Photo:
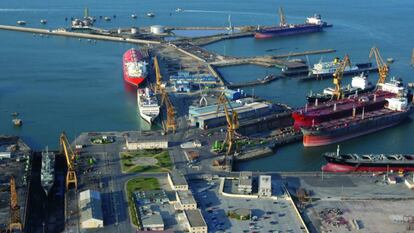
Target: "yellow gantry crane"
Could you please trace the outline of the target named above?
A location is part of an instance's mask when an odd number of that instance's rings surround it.
[[[333,98],[340,99],[342,96],[342,89],[341,87],[342,83],[342,79],[344,71],[347,66],[349,67],[351,66],[351,62],[349,56],[347,55],[346,54],[343,60],[339,62],[339,65],[333,75],[333,82],[335,86],[335,89],[333,94]]]
[[[164,132],[167,133],[171,130],[174,134],[176,130],[175,114],[175,110],[173,105],[171,102],[165,89],[161,89],[161,105],[165,105],[167,114],[167,118],[165,124],[163,123]]]
[[[282,27],[287,25],[286,18],[282,7],[279,7],[279,16],[280,20],[279,25]]]
[[[158,60],[157,56],[154,56],[154,66],[156,77],[156,85],[154,89],[155,94],[156,93],[160,93],[162,90],[162,85],[161,81],[162,77],[161,74]]]
[[[23,228],[20,217],[20,208],[18,204],[18,199],[15,180],[13,176],[11,176],[10,179],[10,216],[9,231],[10,233],[15,232],[22,232]]]
[[[374,55],[376,60],[379,74],[378,84],[380,83],[384,83],[387,77],[389,72],[389,68],[387,64],[386,64],[381,56],[378,48],[374,46],[375,47],[372,47],[370,51],[369,58],[372,58]]]
[[[223,151],[226,145],[227,145],[226,155],[229,155],[233,150],[235,139],[235,133],[236,131],[239,127],[238,116],[237,111],[233,110],[228,99],[227,98],[223,92],[219,97],[218,99],[218,103],[217,112],[218,113],[220,109],[220,106],[223,106],[224,111],[227,123],[227,130],[225,139],[222,145],[222,149]],[[232,110],[230,115],[227,105],[229,105],[229,106]]]
[[[63,131],[60,137],[61,154],[62,153],[64,153],[66,160],[67,165],[66,186],[67,191],[72,183],[73,184],[75,188],[76,190],[77,188],[77,177],[76,175],[74,162],[75,160],[75,154],[72,149],[71,150],[70,144],[65,133]]]

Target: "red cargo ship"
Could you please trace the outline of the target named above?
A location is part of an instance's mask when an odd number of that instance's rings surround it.
[[[146,78],[148,74],[147,69],[147,63],[140,52],[133,48],[125,52],[123,56],[123,65],[124,81],[134,86],[138,87]]]
[[[296,110],[292,114],[294,121],[294,128],[299,131],[301,127],[307,127],[314,126],[323,122],[332,120],[351,116],[353,112],[353,108],[355,108],[356,114],[360,114],[363,108],[365,112],[374,111],[383,108],[386,102],[385,98],[392,98],[398,96],[402,96],[406,95],[404,86],[400,80],[392,79],[389,83],[379,84],[378,83],[377,90],[371,93],[367,93],[357,96],[352,96],[345,99],[336,100],[332,100],[319,104],[316,103],[312,106],[306,106]]]

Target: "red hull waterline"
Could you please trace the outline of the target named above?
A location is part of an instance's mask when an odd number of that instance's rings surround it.
[[[397,171],[401,171],[405,172],[414,171],[414,167],[393,166],[385,167],[379,167],[381,166],[375,167],[376,166],[371,167],[360,165],[362,166],[353,166],[342,164],[330,163],[325,164],[327,165],[322,166],[321,170],[325,172],[378,172]]]
[[[322,146],[336,143],[350,139],[357,137],[375,132],[384,129],[391,127],[400,123],[401,122],[396,122],[391,124],[376,128],[366,131],[364,131],[352,134],[345,135],[341,137],[320,136],[306,135],[303,136],[303,145],[306,147],[311,147]]]
[[[144,78],[132,78],[127,76],[129,75],[125,74],[124,75],[124,81],[128,84],[132,85],[136,87],[140,87],[138,86],[146,79]]]

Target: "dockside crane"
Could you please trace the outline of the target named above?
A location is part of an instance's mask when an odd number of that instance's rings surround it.
[[[283,27],[287,25],[286,18],[282,7],[279,7],[279,17],[280,19],[279,26]]]
[[[222,145],[221,151],[222,149],[223,151],[226,145],[227,145],[226,155],[230,155],[234,148],[235,140],[235,135],[236,131],[239,127],[238,116],[237,112],[233,109],[229,101],[223,92],[218,99],[218,101],[217,114],[220,110],[220,106],[223,106],[223,108],[225,115],[227,123],[227,130],[225,139]],[[231,115],[227,106],[227,105],[231,108]]]
[[[387,77],[389,72],[389,68],[387,64],[386,64],[381,56],[378,48],[374,46],[374,47],[371,48],[369,56],[370,60],[374,55],[375,57],[379,74],[379,78],[377,84],[384,83]]]
[[[162,90],[161,95],[161,105],[165,105],[167,114],[167,118],[165,124],[163,123],[164,132],[167,133],[171,130],[174,134],[176,131],[175,112],[174,106],[173,105],[169,98],[167,92],[164,90],[166,89],[160,89]]]
[[[13,176],[11,176],[10,179],[10,216],[9,231],[10,233],[19,232],[23,232],[23,228],[20,217],[20,207],[18,204],[18,197],[16,189],[16,185],[15,180]]]
[[[162,85],[161,81],[162,77],[161,74],[158,60],[157,56],[154,56],[154,66],[156,78],[156,85],[154,89],[154,92],[158,94],[159,93],[161,93],[162,89]]]
[[[75,160],[75,154],[72,149],[71,150],[70,144],[65,133],[63,131],[60,137],[61,154],[62,152],[65,156],[67,165],[66,184],[66,189],[68,190],[71,184],[73,184],[75,189],[77,189],[77,183],[78,185],[74,162]]]
[[[341,61],[340,61],[339,65],[335,71],[335,72],[333,75],[333,84],[335,85],[335,89],[333,94],[333,98],[340,99],[342,96],[342,89],[341,84],[342,86],[342,79],[344,71],[347,66],[349,67],[351,66],[351,62],[349,56],[347,55],[345,55],[344,59]]]

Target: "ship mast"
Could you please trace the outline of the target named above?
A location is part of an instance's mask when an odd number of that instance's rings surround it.
[[[279,25],[282,27],[287,25],[286,20],[286,18],[282,7],[279,7],[279,15],[280,21]]]

